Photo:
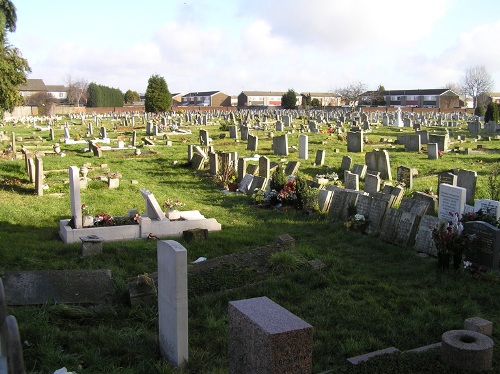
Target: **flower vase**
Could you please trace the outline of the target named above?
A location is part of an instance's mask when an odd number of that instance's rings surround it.
[[[231,192],[236,192],[238,187],[238,184],[236,183],[229,183],[228,186],[228,190]]]
[[[82,226],[85,227],[90,227],[94,226],[94,217],[90,215],[84,215],[82,218]]]
[[[438,256],[438,268],[441,269],[447,269],[449,268],[450,260],[451,255],[448,253],[438,253],[437,258]]]
[[[170,209],[165,212],[166,218],[170,220],[176,220],[180,219],[180,213],[179,211],[174,209]]]

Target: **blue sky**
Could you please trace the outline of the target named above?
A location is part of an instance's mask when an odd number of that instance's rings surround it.
[[[494,91],[500,91],[500,54],[498,49],[500,32],[500,0],[422,0],[411,2],[396,0],[307,0],[178,0],[99,0],[76,1],[58,0],[39,1],[29,0],[12,0],[17,9],[17,31],[9,35],[9,42],[20,50],[32,68],[29,78],[42,78],[46,84],[66,84],[68,78],[93,82],[125,91],[129,89],[144,93],[150,75],[157,74],[164,77],[171,92],[219,90],[234,96],[245,90],[285,91],[291,87],[298,92],[327,92],[354,82],[361,82],[369,89],[376,89],[380,83],[387,89],[441,88],[450,83],[458,83],[468,67],[483,65],[495,81]]]

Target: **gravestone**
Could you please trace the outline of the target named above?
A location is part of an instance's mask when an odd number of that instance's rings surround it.
[[[483,199],[479,199],[481,200],[476,200],[474,204],[474,211],[477,212],[481,210],[485,213],[492,216],[497,220],[499,220],[500,218],[500,202],[495,200]]]
[[[392,180],[392,176],[389,157],[389,153],[385,150],[374,150],[365,154],[365,163],[369,172],[380,172],[380,178],[387,180]]]
[[[279,136],[275,136],[273,139],[273,146],[274,154],[277,155],[288,156],[289,152],[288,151],[288,139],[287,134],[286,134]]]
[[[426,253],[430,255],[437,256],[437,249],[436,249],[433,237],[433,230],[439,223],[439,218],[434,216],[428,215],[424,215],[421,219],[415,238],[415,243],[414,247],[415,251],[420,252]]]
[[[236,125],[232,125],[230,126],[229,127],[229,132],[230,138],[237,139],[238,139],[238,132],[237,127]]]
[[[427,201],[429,205],[428,209],[426,213],[426,214],[431,215],[437,213],[438,209],[438,199],[436,195],[432,195],[419,191],[415,191],[413,194],[413,199]]]
[[[457,184],[457,175],[454,174],[450,172],[440,172],[442,173],[438,173],[437,178],[438,176],[438,187],[437,192],[439,196],[439,186],[444,183],[449,185],[456,186]]]
[[[242,179],[246,172],[246,159],[242,157],[239,157],[237,163],[237,176],[236,180],[238,183],[241,182]]]
[[[360,195],[360,192],[350,191],[340,188],[335,190],[328,214],[334,220],[338,220],[342,221],[348,218],[348,209],[350,205],[355,205],[357,200]]]
[[[403,184],[405,188],[410,189],[414,188],[413,187],[413,176],[412,169],[404,166],[399,166],[397,170],[397,181],[402,184]]]
[[[34,183],[35,179],[36,170],[34,161],[30,154],[27,153],[26,156],[27,166],[28,178],[30,183]]]
[[[165,240],[157,242],[158,284],[158,310],[159,340],[160,350],[163,356],[176,367],[179,367],[188,361],[188,303],[187,280],[187,251],[182,245],[175,241],[171,240]]]
[[[416,135],[409,135],[406,143],[405,144],[405,151],[408,152],[420,152],[421,148],[421,141],[420,136]]]
[[[242,126],[244,125],[240,126],[241,138],[244,141],[248,141],[249,133],[249,128],[246,126]]]
[[[70,199],[71,213],[74,226],[75,229],[79,229],[82,228],[82,214],[81,205],[82,207],[80,192],[80,187],[79,168],[75,166],[69,166],[69,179],[70,195]]]
[[[326,152],[325,150],[317,150],[315,160],[315,164],[316,166],[320,166],[324,165]]]
[[[363,164],[354,164],[352,168],[352,173],[358,175],[360,180],[363,180],[365,177],[367,169],[367,166]]]
[[[146,207],[146,216],[153,220],[164,220],[166,219],[165,215],[153,194],[149,191],[145,189],[141,189],[140,191],[145,201]]]
[[[343,156],[340,168],[341,171],[350,170],[351,168],[352,158],[349,156]]]
[[[216,152],[209,152],[208,156],[209,158],[209,173],[212,175],[217,175],[219,171],[219,158]]]
[[[353,173],[349,171],[344,171],[344,184],[346,189],[357,191],[359,190],[359,175]]]
[[[451,218],[450,212],[452,214],[458,213],[459,217],[464,213],[465,206],[466,200],[466,189],[461,187],[449,185],[445,183],[441,183],[439,190],[439,198],[438,215],[439,219],[448,220],[448,222]]]
[[[469,250],[466,251],[465,260],[472,262],[473,265],[488,268],[494,270],[499,270],[500,250],[500,229],[488,223],[480,221],[470,221],[464,223],[464,234],[473,234],[477,237],[471,242]]]
[[[381,180],[379,176],[374,174],[369,174],[368,172],[365,176],[364,187],[364,191],[370,194],[371,195],[376,193],[380,191]]]
[[[285,175],[289,176],[293,175],[294,176],[296,175],[300,166],[300,162],[296,161],[289,161],[286,166],[284,171],[285,173]]]
[[[470,205],[474,205],[476,185],[477,179],[477,172],[468,170],[460,169],[457,176],[457,186],[465,188],[467,192],[466,197],[466,203]]]
[[[42,196],[43,194],[43,183],[44,179],[43,164],[42,158],[36,155],[35,160],[35,190],[38,196]]]
[[[320,189],[319,192],[318,200],[319,210],[322,214],[328,212],[333,196],[334,192],[329,190],[324,189]]]
[[[253,151],[257,151],[258,147],[258,137],[250,134],[248,135],[247,150]]]
[[[238,185],[238,191],[247,194],[250,192],[250,188],[254,177],[252,174],[245,174],[242,179],[240,183]]]
[[[303,134],[300,134],[298,138],[299,142],[299,159],[303,159],[307,160],[308,158],[308,136]]]
[[[277,132],[281,132],[284,131],[283,123],[281,121],[277,121],[276,124],[276,130]]]
[[[254,190],[259,190],[266,191],[268,187],[269,181],[269,180],[270,179],[259,176],[254,176],[252,182],[248,191],[247,195],[251,195],[256,191]]]
[[[394,198],[392,205],[398,206],[402,200],[404,196],[404,188],[400,186],[394,186],[385,184],[383,188],[382,193],[394,196]]]
[[[210,146],[210,139],[208,131],[204,130],[205,129],[200,129],[199,136],[200,140],[200,144],[203,146]]]
[[[259,159],[259,176],[265,178],[270,178],[270,162],[269,158],[265,156],[261,156]]]
[[[420,143],[423,144],[428,144],[428,139],[429,139],[428,135],[428,131],[426,130],[417,130],[416,133],[420,138]]]
[[[233,374],[245,374],[252,373],[256,374],[285,373],[310,373],[312,369],[312,357],[313,327],[282,307],[266,297],[256,298],[229,302],[228,314],[229,326],[228,346],[229,354],[229,372]]]
[[[360,131],[351,131],[347,132],[347,151],[350,152],[363,152],[363,132],[362,130]]]
[[[438,150],[445,152],[449,151],[448,150],[449,140],[449,135],[447,134],[429,134],[429,142],[432,143],[437,143],[438,145]]]
[[[428,159],[438,159],[439,157],[438,148],[438,144],[436,143],[428,143],[427,145],[427,149]]]
[[[356,204],[356,209],[358,214],[362,214],[367,222],[365,233],[372,235],[378,235],[385,215],[388,208],[388,201],[378,197],[374,197],[366,195],[359,195]]]

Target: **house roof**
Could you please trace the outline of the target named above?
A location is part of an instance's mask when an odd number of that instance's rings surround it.
[[[46,85],[46,90],[50,92],[67,92],[68,90],[68,88],[63,85]]]
[[[203,92],[191,92],[187,94],[183,95],[183,97],[203,96],[212,96],[215,94],[219,93],[221,91],[207,91]]]
[[[398,90],[389,90],[383,91],[384,96],[385,95],[441,95],[448,91],[452,91],[451,90],[446,88],[442,88],[440,89],[420,89]]]
[[[47,91],[46,85],[44,84],[43,79],[27,79],[26,83],[19,86],[19,90],[22,91]]]
[[[301,95],[311,95],[311,97],[339,97],[339,95],[334,93],[327,93],[309,92],[301,92]]]
[[[247,96],[281,96],[285,94],[286,92],[267,91],[242,91],[241,94],[243,94]]]

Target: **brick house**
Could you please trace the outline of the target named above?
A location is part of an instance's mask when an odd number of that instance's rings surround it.
[[[197,106],[220,107],[227,107],[231,106],[231,97],[228,95],[220,91],[208,91],[204,92],[193,92],[183,95],[181,101],[181,106]]]
[[[378,94],[384,96],[385,106],[397,106],[423,108],[441,108],[446,109],[455,108],[460,106],[459,95],[449,89],[444,88],[442,89],[422,89],[400,90],[387,90],[380,93],[376,91],[368,91],[361,95],[361,101],[366,104],[370,104],[374,96]]]

